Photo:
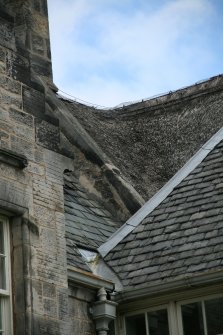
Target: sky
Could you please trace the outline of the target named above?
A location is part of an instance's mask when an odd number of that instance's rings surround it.
[[[133,102],[178,89],[223,73],[223,0],[48,0],[52,58],[53,64],[54,82],[61,92],[65,92],[78,100],[101,106],[112,107],[127,102]]]

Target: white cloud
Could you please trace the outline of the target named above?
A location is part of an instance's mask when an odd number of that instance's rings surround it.
[[[173,0],[167,1],[152,13],[144,7],[136,8],[126,15],[113,7],[107,7],[117,2],[113,0],[105,1],[99,0],[90,1],[84,0],[49,0],[50,7],[51,31],[53,43],[53,54],[55,82],[61,89],[82,99],[103,105],[115,105],[123,101],[144,98],[156,93],[160,93],[167,88],[171,90],[176,88],[191,80],[198,80],[204,78],[195,78],[193,68],[195,67],[198,74],[213,59],[212,50],[206,46],[206,32],[208,21],[212,14],[212,8],[210,0]],[[125,0],[126,6],[130,0]]]

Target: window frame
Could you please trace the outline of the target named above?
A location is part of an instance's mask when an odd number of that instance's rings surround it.
[[[0,335],[12,335],[13,333],[12,320],[12,305],[11,282],[11,258],[10,237],[9,222],[8,218],[0,214],[0,222],[3,226],[3,236],[4,244],[5,266],[5,272],[6,288],[4,289],[0,289],[0,299],[2,318],[3,332],[0,332]]]
[[[152,307],[148,308],[140,309],[136,311],[127,313],[124,316],[124,334],[127,335],[126,328],[126,317],[131,316],[137,315],[144,314],[145,318],[146,328],[146,335],[149,335],[149,329],[148,318],[148,314],[149,312],[153,312],[166,309],[167,310],[168,324],[169,325],[171,321],[171,317],[169,308],[169,304],[161,304],[163,305],[159,305]],[[170,332],[170,328],[169,326],[169,330]],[[170,335],[172,335],[171,332]]]
[[[184,335],[183,330],[183,323],[181,310],[181,306],[192,303],[200,302],[202,307],[202,313],[204,325],[204,335],[208,335],[207,329],[207,325],[205,307],[205,301],[212,300],[220,298],[223,298],[223,292],[207,295],[199,295],[199,296],[187,299],[183,299],[172,301],[170,300],[168,303],[154,306],[148,308],[138,309],[133,312],[128,312],[123,315],[123,326],[124,332],[118,332],[118,334],[122,334],[127,335],[126,328],[126,317],[131,316],[145,314],[146,330],[147,335],[149,335],[148,322],[148,318],[147,313],[164,309],[166,309],[168,318],[169,334],[172,335]]]
[[[177,316],[178,326],[179,335],[184,335],[183,330],[183,323],[181,310],[181,306],[193,303],[201,303],[202,312],[204,329],[204,335],[208,335],[207,324],[205,306],[205,301],[217,299],[219,298],[223,298],[223,294],[221,292],[220,294],[216,294],[204,296],[198,298],[188,299],[177,302],[176,303]]]

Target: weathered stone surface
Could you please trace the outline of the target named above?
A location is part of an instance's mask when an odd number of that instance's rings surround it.
[[[35,119],[36,129],[36,139],[37,143],[38,143],[49,149],[58,151],[59,150],[60,136],[59,127],[57,127],[50,123],[40,119]]]
[[[34,156],[33,155],[34,147],[34,143],[33,143],[29,141],[24,140],[21,138],[14,135],[12,135],[10,136],[11,140],[11,148],[15,151],[26,156],[29,159],[33,160]]]
[[[0,119],[0,129],[6,133],[10,134],[12,131],[12,126],[8,121],[8,120],[1,121]],[[2,115],[3,117],[6,115]]]
[[[1,87],[10,92],[19,95],[21,95],[21,83],[10,78],[5,76],[0,76],[0,87]]]
[[[5,62],[6,52],[5,48],[2,48],[0,45],[0,61],[4,63]]]
[[[56,299],[56,288],[54,284],[46,283],[48,282],[43,282],[43,296],[46,297],[53,299]]]
[[[67,290],[64,290],[64,293],[61,289],[58,293],[59,306],[58,307],[59,315],[59,319],[64,321],[68,323],[69,321],[69,313],[68,315],[69,307],[68,294]]]
[[[6,180],[2,178],[0,180],[1,187],[0,188],[0,199],[4,200],[4,202],[8,203],[9,207],[11,203],[11,206],[16,205],[20,207],[26,208],[30,208],[31,211],[32,209],[32,190],[31,185],[21,185],[20,181],[17,178],[16,182],[15,180]]]
[[[59,323],[57,320],[49,319],[42,318],[38,317],[38,321],[39,327],[36,327],[36,333],[33,334],[36,335],[59,335],[61,334],[60,329]]]
[[[51,299],[44,298],[43,300],[44,308],[44,314],[45,314],[50,317],[55,318],[57,318],[57,310],[56,301]]]
[[[33,294],[33,305],[34,313],[39,313],[41,311],[43,314],[43,293],[42,282],[33,280],[32,282]]]
[[[45,104],[44,95],[43,93],[28,87],[23,87],[23,107],[24,111],[28,113],[37,117],[43,117],[43,116],[45,112]]]
[[[36,174],[41,176],[45,175],[45,166],[40,166],[42,165],[33,162],[29,162],[29,164],[26,170],[27,171],[28,171],[33,174]]]
[[[50,61],[46,60],[41,57],[37,55],[32,55],[32,57],[30,61],[30,64],[32,68],[35,72],[37,74],[41,76],[45,76],[49,78],[52,76],[52,66]],[[48,54],[48,51],[47,52]]]
[[[38,178],[38,176],[35,176],[35,180],[33,177],[34,200],[35,204],[42,205],[51,209],[56,210],[62,211],[64,206],[63,205],[63,190],[62,186],[55,185],[51,182],[44,179],[46,178]]]
[[[44,41],[45,42],[43,38],[42,37],[38,35],[33,33],[32,36],[32,47],[34,52],[40,55],[44,55],[45,49],[45,45]]]
[[[8,123],[9,119],[9,114],[7,110],[3,109],[0,107],[0,120],[3,121],[7,121]]]
[[[34,16],[33,14],[33,19],[31,23],[32,29],[33,31],[37,33],[44,38],[48,38],[49,37],[48,22],[48,17],[47,17],[41,13],[36,12]],[[41,12],[43,9],[42,5],[43,3],[42,1],[41,6]]]
[[[0,61],[0,74],[5,74],[5,68],[6,70],[5,63]]]
[[[2,11],[0,17],[0,43],[1,45],[9,48],[13,45],[14,39],[13,23],[13,19],[8,16],[7,15],[7,20],[6,17],[2,17],[4,13]]]
[[[34,9],[39,12],[41,11],[41,5],[40,0],[33,0]]]
[[[20,110],[18,110],[14,108],[10,108],[9,113],[10,118],[14,121],[29,127],[32,127],[34,130],[34,119],[32,115],[25,113]]]
[[[9,140],[9,134],[1,130],[0,131],[0,138],[1,142],[3,140]]]
[[[42,13],[47,16],[48,16],[48,13],[47,0],[41,0],[42,9]]]
[[[14,107],[20,109],[22,108],[22,102],[21,95],[13,94],[2,88],[0,90],[0,102],[1,106],[12,107]]]
[[[95,335],[95,327],[92,319],[89,317],[88,312],[90,305],[90,301],[86,299],[87,295],[87,291],[86,289],[84,293],[84,289],[80,289],[82,292],[82,300],[75,299],[74,297],[69,297],[69,313],[68,313],[70,320],[70,324],[71,328],[75,334],[86,335],[84,334]]]
[[[30,67],[29,60],[25,57],[24,56],[17,53],[13,53],[12,51],[7,50],[6,53],[6,74],[16,80],[20,81],[25,84],[29,85],[30,83]]]
[[[34,142],[35,137],[35,133],[34,128],[32,128],[22,125],[15,124],[13,127],[13,132],[15,135],[16,136],[20,137],[25,140],[29,142]]]

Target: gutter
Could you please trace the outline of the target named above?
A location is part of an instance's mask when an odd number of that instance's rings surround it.
[[[164,283],[159,283],[154,285],[150,285],[140,288],[135,288],[137,289],[132,288],[127,290],[113,294],[114,300],[119,303],[133,300],[158,296],[169,293],[174,292],[180,291],[191,288],[199,288],[210,285],[219,284],[223,284],[223,269],[218,271],[212,272],[205,274],[190,276],[186,276],[183,278],[175,280],[170,282]]]
[[[95,275],[90,272],[85,271],[72,267],[68,267],[68,280],[73,283],[75,283],[86,286],[93,289],[99,289],[103,287],[107,290],[105,291],[113,292],[114,290],[114,283],[99,276]]]

